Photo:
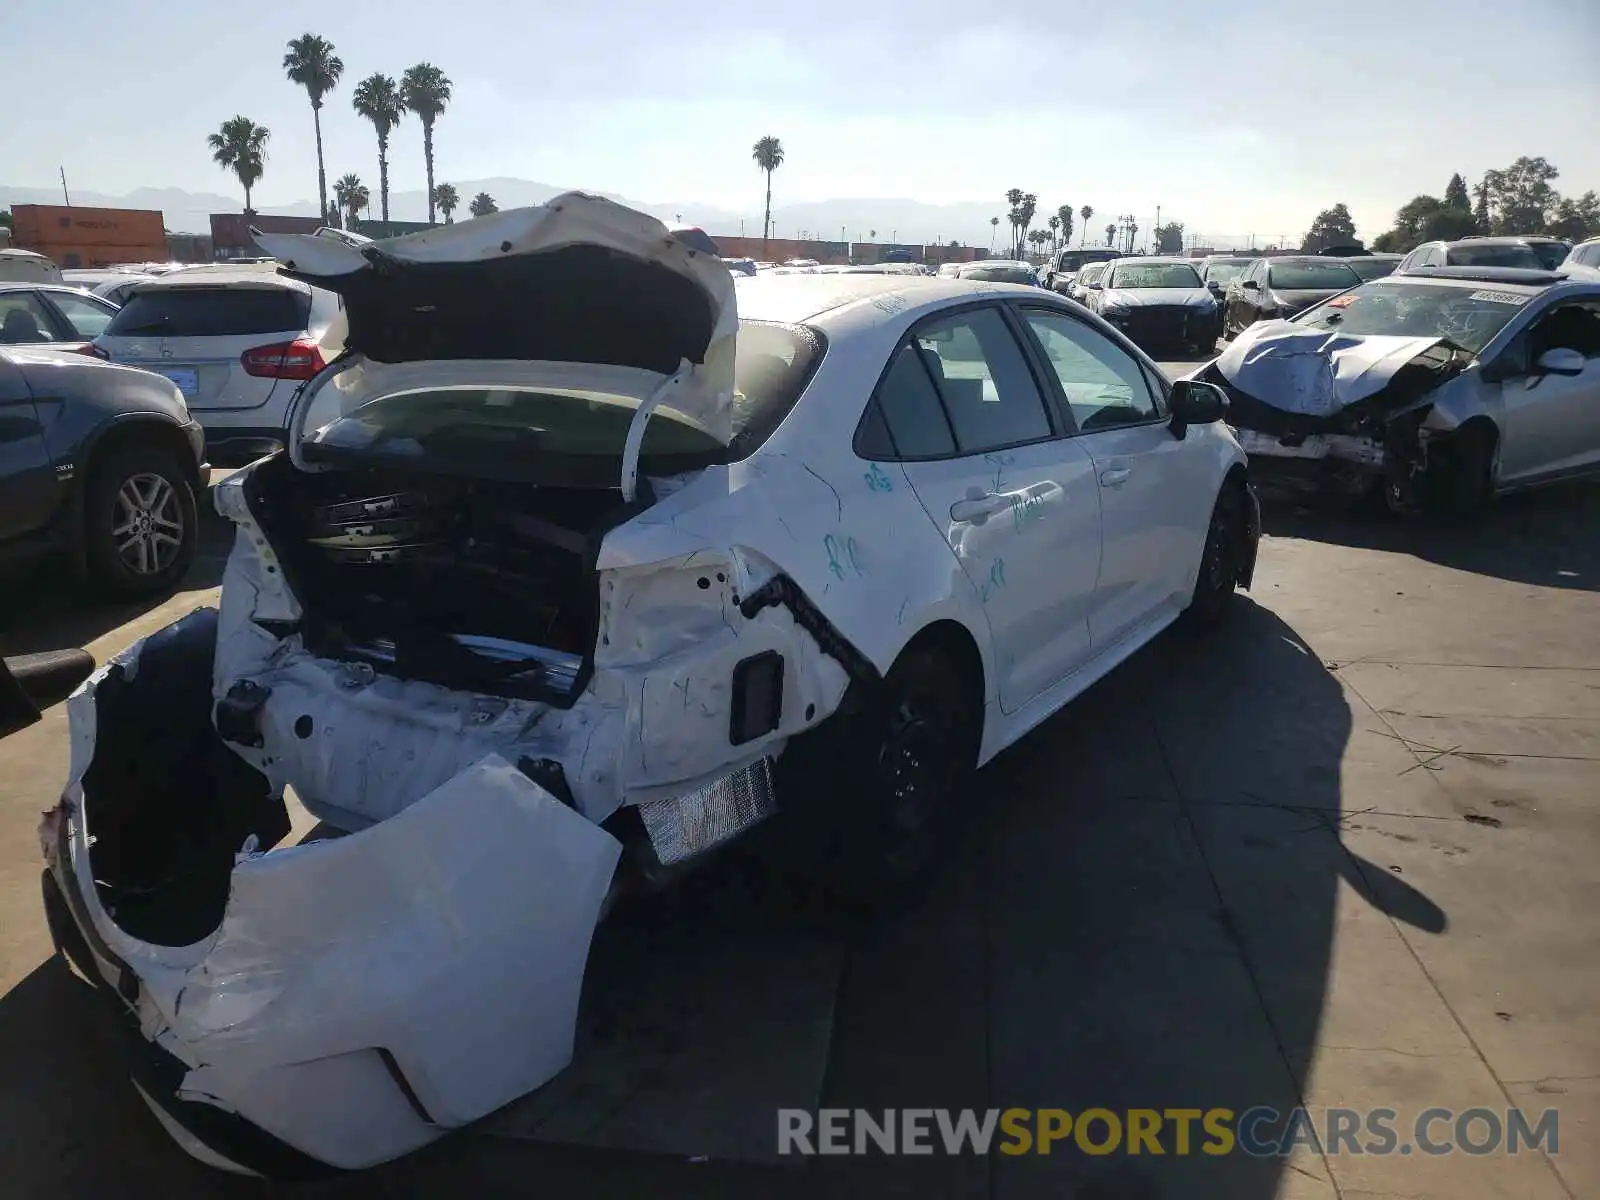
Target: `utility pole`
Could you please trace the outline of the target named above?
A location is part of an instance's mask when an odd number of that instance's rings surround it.
[[[1156,208],[1154,231],[1154,236],[1159,239],[1161,226],[1160,219],[1160,205],[1158,204]],[[1160,251],[1159,241],[1156,248],[1158,254]]]
[[[67,183],[64,171],[64,166],[59,167],[65,205],[71,206],[70,196],[68,193]]]

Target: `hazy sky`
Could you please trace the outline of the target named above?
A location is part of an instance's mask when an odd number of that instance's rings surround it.
[[[1530,0],[1520,6],[1477,0],[1325,0],[1319,3],[1058,0],[1009,15],[1005,6],[968,0],[813,0],[798,6],[695,0],[601,0],[549,8],[501,0],[299,2],[230,6],[206,0],[80,5],[68,25],[46,0],[11,0],[0,28],[0,75],[12,100],[0,125],[0,185],[51,185],[61,163],[75,188],[117,193],[152,185],[237,194],[237,182],[210,162],[203,138],[236,112],[272,129],[268,170],[255,195],[259,207],[316,197],[310,106],[280,71],[285,40],[311,29],[334,41],[347,69],[323,113],[329,177],[355,169],[377,192],[375,137],[349,108],[354,82],[377,69],[394,75],[425,58],[453,79],[456,99],[437,127],[438,178],[466,180],[509,175],[658,202],[700,201],[758,215],[763,184],[749,148],[764,133],[781,137],[788,159],[775,178],[775,202],[908,195],[931,203],[999,199],[1011,185],[1038,193],[1044,212],[1062,203],[1183,219],[1191,231],[1298,235],[1319,208],[1343,199],[1368,237],[1388,226],[1396,206],[1420,191],[1439,192],[1454,169],[1472,178],[1521,154],[1544,154],[1560,168],[1562,191],[1600,188],[1600,0]],[[420,129],[410,120],[394,134],[391,189],[423,185]]]

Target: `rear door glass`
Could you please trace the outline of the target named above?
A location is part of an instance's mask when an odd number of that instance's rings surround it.
[[[109,336],[210,337],[232,337],[303,331],[308,325],[310,303],[309,294],[286,288],[259,288],[188,287],[182,288],[151,288],[135,293],[113,318],[105,333]]]

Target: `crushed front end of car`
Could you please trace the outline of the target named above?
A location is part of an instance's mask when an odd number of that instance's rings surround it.
[[[1440,337],[1342,335],[1278,320],[1251,326],[1195,377],[1221,386],[1230,399],[1226,419],[1251,459],[1251,476],[1265,488],[1357,498],[1381,494],[1396,508],[1426,507],[1432,497],[1447,490],[1454,461],[1449,441],[1461,418],[1446,401],[1450,387],[1472,363],[1474,356]]]
[[[589,196],[567,195],[546,206],[360,247],[316,236],[262,239],[293,272],[343,293],[351,320],[351,351],[308,385],[291,416],[290,447],[219,484],[215,506],[236,528],[218,610],[201,609],[129,648],[95,673],[69,701],[73,762],[62,801],[41,822],[46,907],[57,942],[100,990],[128,1036],[139,1091],[185,1150],[216,1166],[278,1177],[369,1166],[412,1150],[544,1084],[568,1064],[591,933],[618,894],[657,887],[776,813],[773,764],[790,738],[828,719],[852,683],[877,672],[807,596],[803,566],[786,571],[772,529],[837,497],[799,462],[726,460],[735,313],[727,270],[675,242],[656,221]],[[291,836],[292,807],[318,822],[308,834]]]

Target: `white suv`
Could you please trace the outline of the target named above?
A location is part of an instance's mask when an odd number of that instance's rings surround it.
[[[110,361],[141,367],[164,375],[176,383],[206,434],[208,458],[216,465],[239,465],[282,446],[287,410],[300,382],[311,379],[343,349],[347,325],[338,295],[261,269],[204,267],[171,272],[137,288],[94,343]]]

